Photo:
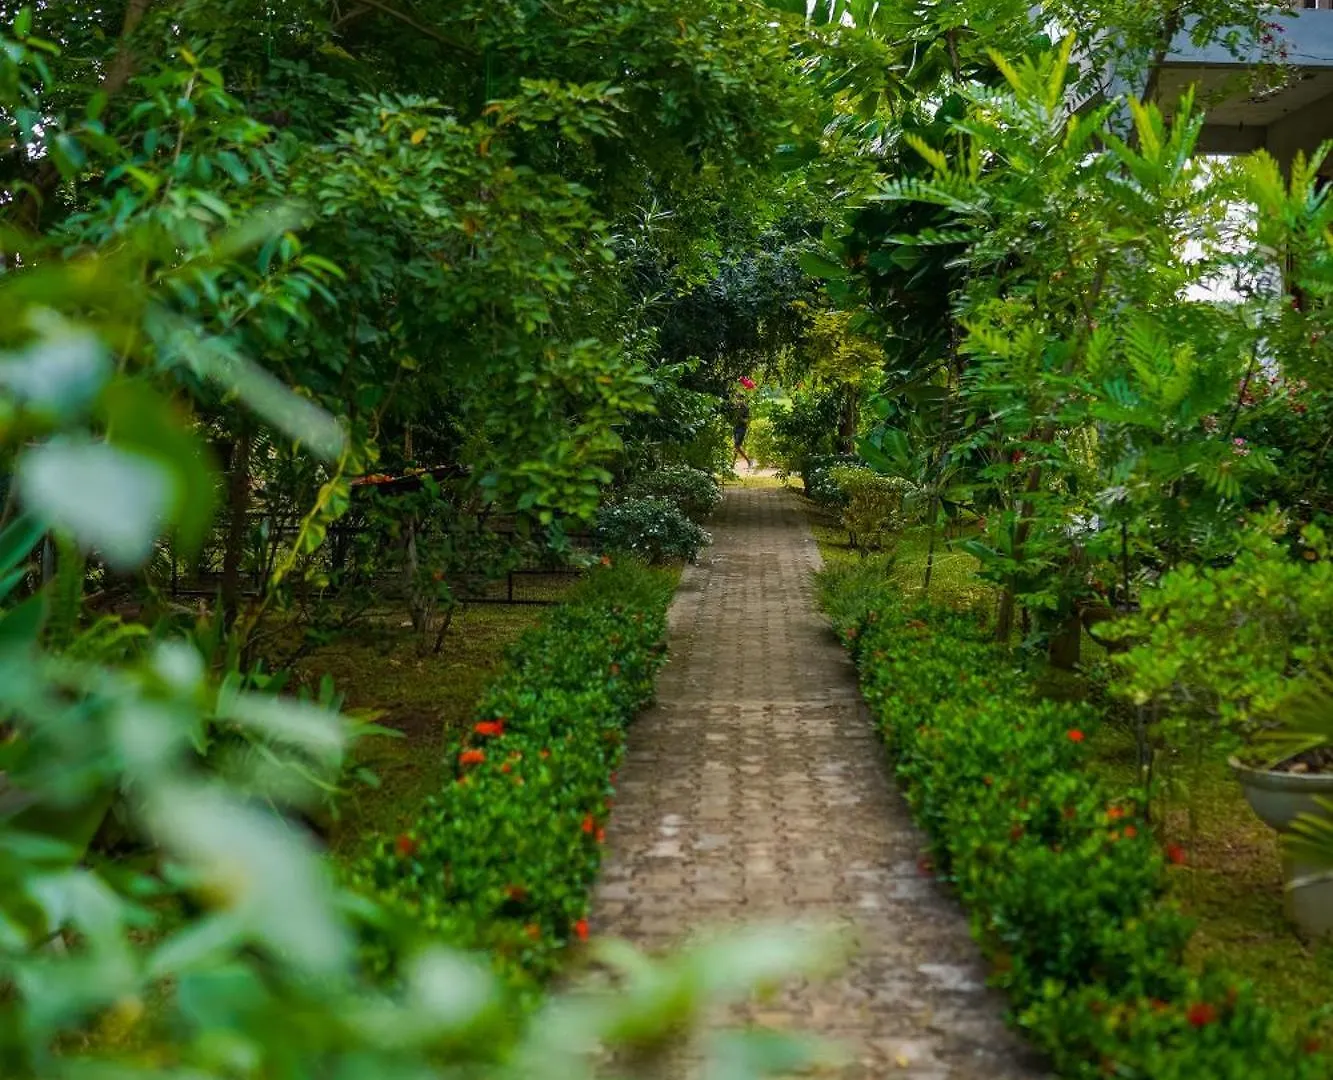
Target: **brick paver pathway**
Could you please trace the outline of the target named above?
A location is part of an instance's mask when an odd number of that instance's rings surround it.
[[[659,703],[632,726],[608,838],[608,855],[594,909],[594,929],[654,949],[737,920],[813,921],[854,927],[861,945],[840,976],[824,983],[792,985],[766,1004],[750,1006],[748,1018],[765,1025],[800,1029],[838,1040],[847,1055],[835,1074],[848,1080],[1034,1080],[1045,1072],[1001,1021],[1002,1003],[983,986],[984,972],[956,904],[917,869],[922,843],[896,793],[848,661],[816,608],[810,574],[819,564],[819,553],[794,496],[776,489],[731,489],[711,526],[715,542],[697,566],[687,569],[671,613],[670,660],[659,685]],[[681,1065],[681,1077],[694,1076],[695,1067]]]

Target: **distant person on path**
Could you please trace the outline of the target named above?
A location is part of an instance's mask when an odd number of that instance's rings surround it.
[[[753,468],[753,463],[744,449],[743,445],[748,432],[750,421],[750,409],[748,403],[742,395],[738,394],[733,397],[732,404],[732,411],[734,442],[733,469],[737,455],[744,459],[748,470]]]

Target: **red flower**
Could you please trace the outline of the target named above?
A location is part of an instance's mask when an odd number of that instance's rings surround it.
[[[482,763],[485,759],[485,755],[483,751],[475,749],[469,749],[460,753],[459,758],[460,765],[469,765]]]
[[[409,858],[416,853],[418,846],[417,841],[409,835],[405,834],[401,834],[396,837],[394,844],[395,850],[398,856],[402,858]]]
[[[502,773],[510,773],[512,769],[510,762],[505,762],[501,767]]]
[[[1165,851],[1166,856],[1170,862],[1176,865],[1184,865],[1188,862],[1187,851],[1180,845],[1175,843],[1171,843],[1166,846]]]
[[[1079,729],[1071,729],[1066,732],[1067,737],[1071,742],[1080,743],[1085,740],[1085,734]]]
[[[1117,806],[1112,806],[1107,810],[1108,817],[1112,820],[1118,820],[1124,816],[1124,810]]]
[[[597,843],[601,844],[605,843],[605,838],[606,836],[604,828],[599,827],[596,832],[596,839]]]
[[[503,735],[504,729],[504,724],[503,720],[496,720],[494,721],[482,721],[474,725],[474,732],[478,735],[488,737],[495,737]]]
[[[1124,826],[1123,834],[1126,839],[1131,839],[1137,837],[1137,829],[1133,824]]]
[[[591,834],[595,831],[596,825],[595,820],[591,814],[585,816],[582,823],[582,831],[586,834]]]
[[[1209,1003],[1197,1003],[1190,1005],[1186,1013],[1186,1018],[1190,1025],[1196,1028],[1202,1028],[1216,1021],[1218,1015],[1216,1007]]]
[[[586,942],[589,937],[589,927],[586,919],[580,919],[574,925],[573,929],[575,935],[579,941]]]
[[[757,384],[750,378],[747,376],[741,376],[738,381],[747,390],[751,390],[755,389]]]

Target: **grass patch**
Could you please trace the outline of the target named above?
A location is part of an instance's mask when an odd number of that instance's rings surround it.
[[[996,588],[975,576],[978,563],[975,557],[958,547],[958,541],[974,534],[975,529],[968,529],[958,536],[945,539],[942,533],[937,533],[929,591],[924,588],[924,573],[930,548],[930,530],[922,525],[903,531],[892,553],[891,580],[902,589],[904,598],[911,601],[925,600],[963,610],[973,611],[986,618],[993,613],[997,597]],[[838,523],[837,517],[809,500],[801,497],[813,533],[826,566],[836,566],[854,563],[864,557],[862,552],[850,546],[847,530]]]
[[[377,722],[400,733],[402,738],[369,738],[358,750],[357,763],[376,774],[380,786],[354,785],[340,803],[337,819],[330,824],[327,840],[334,858],[349,859],[367,850],[377,837],[403,832],[412,822],[422,801],[440,787],[446,739],[470,723],[480,695],[499,672],[507,648],[525,631],[537,624],[549,609],[538,606],[486,605],[468,605],[457,614],[440,656],[419,656],[420,638],[396,615],[358,625],[340,640],[313,653],[298,666],[302,677],[316,681],[327,673],[344,696],[346,709],[378,712]],[[543,594],[555,599],[573,586],[573,578],[558,586],[548,584]]]
[[[1253,814],[1225,761],[1209,761],[1158,808],[1162,840],[1180,844],[1188,851],[1188,864],[1171,871],[1172,894],[1198,925],[1186,959],[1198,971],[1211,962],[1254,984],[1257,999],[1295,1029],[1322,1010],[1328,1011],[1321,1024],[1320,1036],[1333,1045],[1333,943],[1321,945],[1302,942],[1284,915],[1278,835]],[[1133,736],[1125,728],[1107,724],[1094,745],[1098,770],[1119,786],[1133,786],[1135,777]],[[1194,804],[1194,830],[1190,823],[1189,802]]]

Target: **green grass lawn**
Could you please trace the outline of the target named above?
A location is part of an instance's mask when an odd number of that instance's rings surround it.
[[[1194,774],[1183,768],[1176,770],[1179,782],[1173,800],[1160,808],[1159,826],[1163,842],[1180,843],[1188,852],[1188,864],[1171,870],[1172,895],[1198,923],[1187,960],[1198,967],[1212,962],[1253,984],[1260,999],[1297,1030],[1322,1013],[1320,1039],[1333,1044],[1333,943],[1320,946],[1303,943],[1286,920],[1282,906],[1281,871],[1277,835],[1256,819],[1224,761],[1211,761]],[[934,602],[993,616],[996,589],[975,577],[976,559],[937,541],[929,598]],[[1132,734],[1124,724],[1108,723],[1093,744],[1097,765],[1113,784],[1134,787],[1136,770]],[[920,595],[929,540],[926,530],[916,529],[903,533],[890,573],[907,596]],[[863,557],[847,545],[847,534],[831,516],[805,500],[813,531],[827,565]],[[1062,696],[1087,694],[1087,683],[1078,677],[1053,672],[1047,687]],[[1085,637],[1084,658],[1101,656],[1101,649]],[[1193,826],[1187,807],[1193,803]]]
[[[301,676],[316,681],[327,673],[345,698],[345,708],[376,713],[378,723],[399,733],[401,738],[375,737],[361,743],[356,761],[378,776],[379,787],[356,784],[340,802],[337,818],[331,824],[327,839],[335,857],[350,858],[379,837],[406,831],[422,801],[437,788],[441,780],[445,742],[450,734],[467,725],[486,686],[497,675],[507,648],[525,631],[538,623],[549,607],[488,605],[465,606],[456,617],[439,656],[419,654],[420,640],[399,614],[361,624],[336,642],[316,651],[299,665]],[[573,577],[562,586],[544,582],[543,594],[553,599],[573,586]]]

